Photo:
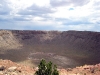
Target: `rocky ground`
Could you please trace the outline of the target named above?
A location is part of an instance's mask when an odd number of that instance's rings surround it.
[[[27,66],[18,64],[13,62],[9,60],[0,60],[0,75],[33,75],[35,71],[34,69]]]
[[[34,68],[20,64],[15,63],[9,60],[2,60],[1,58],[0,63],[0,75],[34,75],[34,74],[37,69],[38,68]],[[78,67],[71,69],[73,68],[62,69],[58,69],[60,74],[61,75],[100,75],[100,64],[95,64],[97,65],[86,65]]]
[[[60,75],[100,75],[100,64],[95,64],[97,65],[86,65],[74,68],[73,69],[69,68],[65,70],[66,69],[61,69],[60,71]]]

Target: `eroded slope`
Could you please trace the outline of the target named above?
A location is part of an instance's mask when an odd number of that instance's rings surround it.
[[[22,45],[22,44],[18,42],[20,41],[16,39],[16,36],[15,38],[11,31],[4,30],[0,30],[0,49],[19,49]]]

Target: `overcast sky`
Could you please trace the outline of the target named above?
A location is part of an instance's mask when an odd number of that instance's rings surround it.
[[[9,29],[26,30],[59,30],[63,31],[70,30],[76,30],[85,31],[83,30],[90,31],[100,31],[100,0],[0,0],[0,29]]]

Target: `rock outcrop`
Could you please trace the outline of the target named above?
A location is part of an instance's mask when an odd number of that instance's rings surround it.
[[[18,49],[23,45],[19,42],[20,41],[16,39],[16,36],[15,38],[11,31],[5,30],[0,30],[0,49]]]
[[[0,59],[0,75],[33,75],[35,71],[34,69],[29,67],[30,66],[21,65],[13,62],[9,60],[4,60]]]

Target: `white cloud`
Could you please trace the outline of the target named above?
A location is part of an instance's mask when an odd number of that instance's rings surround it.
[[[31,6],[32,4],[36,4],[38,6],[44,6],[49,5],[49,0],[8,0],[8,1],[13,9],[24,9]]]
[[[91,2],[86,5],[80,7],[76,7],[71,5],[62,7],[57,7],[56,9],[58,10],[53,14],[50,15],[57,18],[77,18],[86,17],[92,15],[94,8],[93,10],[92,2]],[[70,10],[68,9],[73,8],[73,10]]]
[[[49,6],[50,4],[50,0],[33,0],[33,3],[39,6]]]
[[[44,18],[40,17],[34,17],[33,20],[34,21],[44,20]]]
[[[90,30],[95,26],[91,25],[75,25],[77,26],[73,25],[70,25],[69,28],[73,30]]]
[[[67,6],[71,5],[76,6],[82,6],[88,3],[89,2],[91,1],[89,0],[50,0],[50,4],[55,7],[63,6]]]
[[[0,6],[1,8],[2,4],[0,4]]]
[[[35,27],[36,29],[44,27],[44,30],[49,28],[58,30],[68,30],[72,29],[77,30],[96,30],[96,26],[98,29],[100,26],[100,8],[100,0],[0,0],[0,25],[2,28],[5,26],[1,26],[3,24],[7,24],[7,25],[4,25],[7,27],[8,23],[9,24],[14,25],[16,25],[11,27],[20,28],[20,25],[22,29],[27,29],[29,27],[32,28],[34,28]]]
[[[33,0],[8,0],[8,1],[12,8],[20,9],[24,9],[32,5],[33,4]]]

